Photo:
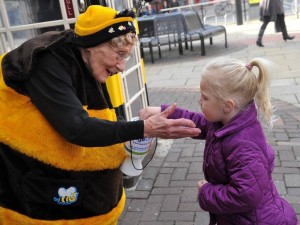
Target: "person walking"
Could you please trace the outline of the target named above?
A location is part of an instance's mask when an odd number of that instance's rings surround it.
[[[98,5],[92,5],[78,17],[73,30],[47,32],[25,42],[17,48],[0,56],[0,225],[7,225],[63,225],[84,225],[88,224],[99,225],[115,225],[124,208],[126,198],[123,186],[123,175],[120,168],[126,157],[124,142],[147,137],[169,138],[199,135],[200,131],[190,119],[170,120],[166,117],[175,110],[176,106],[170,107],[168,112],[144,120],[132,121],[125,121],[113,106],[106,83],[107,79],[112,75],[123,71],[137,41],[136,31],[134,25],[135,15],[132,10],[117,11],[111,8]]]
[[[168,117],[173,119],[184,118],[193,120],[201,132],[199,136],[193,138],[205,140],[205,145],[203,159],[203,169],[205,180],[197,181],[199,204],[202,210],[209,212],[210,218],[209,225],[248,225],[252,224],[259,225],[298,225],[298,220],[292,205],[281,197],[272,178],[272,174],[275,164],[275,151],[267,142],[262,125],[268,126],[271,130],[274,119],[273,108],[270,99],[269,84],[270,78],[269,67],[273,65],[261,58],[252,59],[248,64],[236,59],[226,58],[220,58],[207,63],[201,74],[199,103],[202,112],[195,112],[179,107]],[[148,107],[140,111],[140,117],[145,119],[167,109],[168,105],[163,104],[159,107]],[[257,70],[258,74],[254,73],[253,67]]]
[[[286,26],[285,21],[284,9],[282,0],[261,0],[260,3],[260,17],[263,22],[259,31],[258,37],[256,42],[257,46],[262,47],[264,47],[262,40],[265,30],[270,21],[275,21],[275,22],[280,29],[282,33],[283,41],[295,39],[293,38],[296,36],[292,36],[288,35]]]

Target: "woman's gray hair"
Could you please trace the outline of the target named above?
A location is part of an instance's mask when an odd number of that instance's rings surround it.
[[[115,47],[120,47],[128,45],[136,45],[136,44],[138,41],[137,35],[134,33],[130,33],[132,32],[125,34],[114,38],[109,41],[110,44]]]

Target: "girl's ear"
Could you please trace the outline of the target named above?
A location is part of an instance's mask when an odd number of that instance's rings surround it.
[[[224,106],[224,110],[223,108],[224,113],[230,113],[234,108],[235,104],[233,100],[229,99],[230,100],[226,100]]]

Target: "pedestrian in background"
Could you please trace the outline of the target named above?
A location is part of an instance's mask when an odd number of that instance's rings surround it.
[[[144,6],[142,7],[142,11],[141,15],[142,14],[141,16],[148,16],[155,15],[156,13],[155,9],[152,7],[151,3],[147,2],[146,2]]]
[[[170,8],[175,7],[179,7],[180,6],[178,1],[176,0],[172,0],[169,2],[169,6]]]
[[[261,47],[265,47],[262,43],[262,39],[266,28],[270,21],[275,21],[277,27],[281,29],[283,40],[290,40],[294,39],[294,36],[290,36],[288,35],[286,26],[285,21],[284,9],[282,0],[261,0],[259,5],[260,9],[260,17],[263,22],[259,31],[258,38],[256,42],[257,46]]]
[[[268,70],[268,61],[261,59],[252,59],[248,65],[236,59],[218,59],[211,62],[203,69],[201,76],[199,103],[203,112],[192,112],[186,109],[178,108],[168,117],[173,119],[182,118],[191,119],[201,131],[200,135],[194,139],[206,139],[203,160],[203,169],[205,180],[198,181],[198,199],[201,208],[210,213],[210,225],[218,224],[227,225],[244,225],[248,224],[265,225],[297,225],[297,217],[291,205],[280,196],[272,179],[272,172],[274,168],[275,152],[267,142],[261,123],[258,118],[258,112],[261,112],[263,122],[271,128],[273,120],[273,108],[270,101],[269,85],[270,77]],[[149,107],[140,111],[140,117],[144,119],[168,109],[167,104],[160,107]],[[258,68],[258,76],[252,70],[253,66]]]

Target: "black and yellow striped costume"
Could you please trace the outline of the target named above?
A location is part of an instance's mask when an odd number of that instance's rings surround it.
[[[143,121],[131,122],[119,121],[110,101],[108,92],[104,83],[100,85],[92,79],[82,60],[78,50],[70,41],[73,34],[71,30],[60,33],[52,33],[43,35],[26,42],[18,48],[0,57],[0,186],[0,225],[19,225],[23,224],[38,225],[56,225],[115,224],[122,212],[125,202],[125,196],[122,183],[122,175],[119,168],[126,156],[123,147],[123,142],[132,139],[143,138]],[[62,74],[68,74],[69,78],[63,80],[76,97],[81,109],[76,108],[76,113],[80,112],[80,119],[90,121],[85,123],[88,128],[82,127],[77,135],[71,134],[68,138],[64,133],[65,128],[52,121],[56,112],[52,107],[48,106],[37,96],[33,97],[33,91],[29,87],[40,87],[32,84],[33,76],[44,76],[63,69]],[[57,99],[52,99],[54,106],[59,100],[60,94],[56,94]],[[64,117],[61,123],[67,124],[69,117]],[[61,87],[56,82],[52,88]],[[52,74],[60,79],[60,74]],[[42,81],[50,81],[45,76]],[[49,90],[40,90],[41,94]],[[108,135],[113,136],[108,141]],[[98,134],[94,133],[103,130]]]

